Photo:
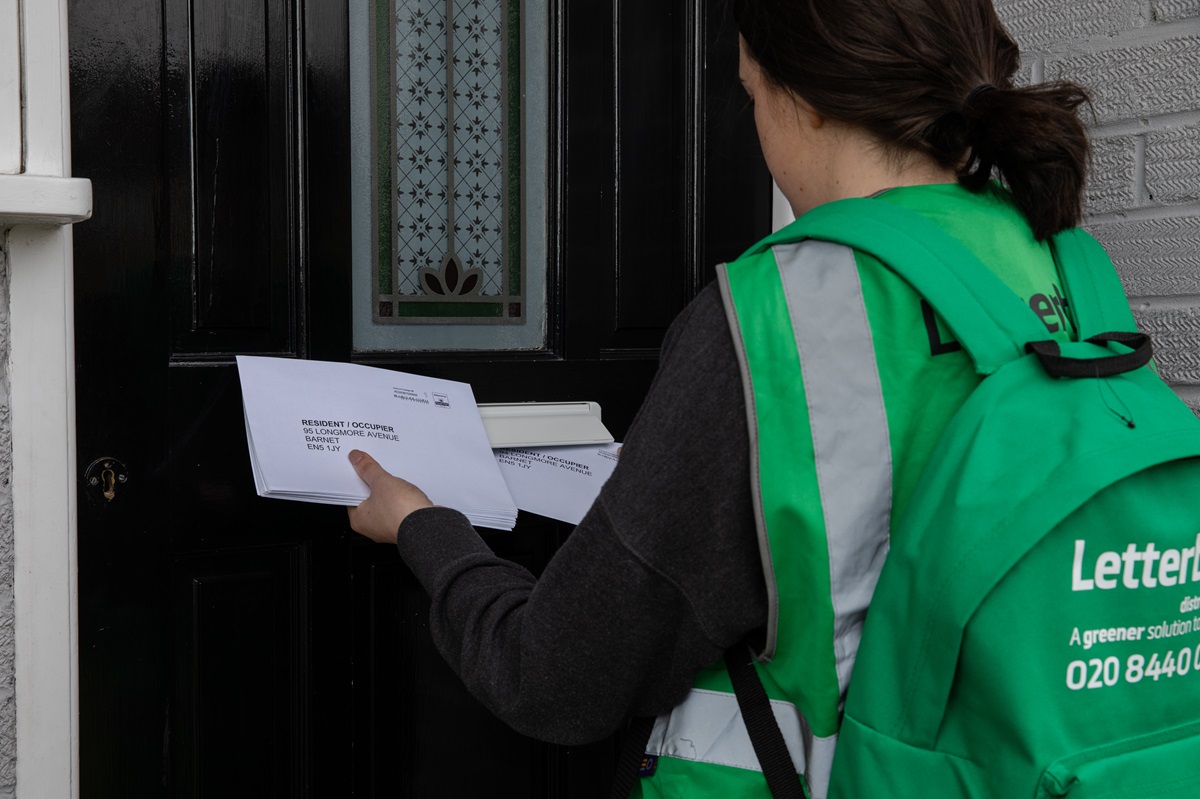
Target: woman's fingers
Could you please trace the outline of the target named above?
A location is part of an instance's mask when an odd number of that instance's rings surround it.
[[[349,452],[349,458],[359,477],[367,484],[370,491],[369,497],[357,507],[348,509],[350,524],[353,530],[377,542],[394,543],[400,523],[414,510],[432,505],[429,499],[418,487],[389,473],[368,454],[358,450]]]
[[[382,468],[372,456],[360,450],[352,450],[349,454],[349,459],[359,477],[373,490],[375,481],[381,476],[391,476],[388,472]]]

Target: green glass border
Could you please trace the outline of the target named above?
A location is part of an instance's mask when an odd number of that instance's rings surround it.
[[[396,317],[412,319],[423,318],[436,319],[452,316],[464,318],[500,318],[505,316],[507,303],[491,302],[484,303],[474,302],[410,302],[396,301],[395,306]]]
[[[507,29],[505,60],[507,69],[507,101],[505,105],[507,158],[508,162],[505,212],[507,223],[506,237],[509,278],[506,294],[524,296],[522,235],[523,207],[522,177],[523,163],[522,130],[523,126],[522,91],[525,69],[521,33],[521,16],[522,0],[508,0]],[[515,62],[517,69],[511,69]]]
[[[394,118],[391,93],[394,80],[394,53],[392,45],[393,38],[395,0],[376,0],[374,7],[376,11],[372,33],[372,68],[376,91],[374,138],[374,150],[376,157],[374,176],[376,207],[376,238],[377,289],[373,304],[372,317],[378,322],[378,304],[381,296],[393,294],[393,221],[392,194],[394,182],[393,146]],[[388,54],[386,68],[381,68],[380,52]]]

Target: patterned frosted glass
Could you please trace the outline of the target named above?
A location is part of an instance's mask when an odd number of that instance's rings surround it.
[[[373,307],[375,322],[445,322],[508,323],[524,321],[525,302],[522,269],[521,212],[521,61],[519,0],[395,0],[376,4],[373,59],[377,94],[375,142],[378,148],[376,177],[377,277]]]

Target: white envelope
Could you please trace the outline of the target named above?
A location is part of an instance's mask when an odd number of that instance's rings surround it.
[[[355,506],[369,495],[347,458],[352,448],[370,453],[386,470],[419,486],[434,503],[461,510],[476,525],[511,530],[518,512],[493,456],[469,384],[353,364],[238,355],[247,433],[256,487],[261,496]]]
[[[518,508],[577,525],[591,506],[616,465],[620,443],[598,445],[497,449],[494,455]]]

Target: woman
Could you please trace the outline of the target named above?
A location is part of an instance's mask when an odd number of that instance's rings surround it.
[[[767,692],[797,709],[791,757],[816,798],[826,794],[839,717],[867,604],[886,551],[891,520],[900,516],[940,431],[979,381],[970,362],[914,289],[873,258],[853,252],[849,296],[798,295],[840,329],[811,331],[807,344],[785,319],[738,319],[739,298],[727,278],[703,291],[671,327],[655,383],[625,442],[621,461],[596,503],[540,579],[492,555],[458,512],[432,506],[418,488],[387,474],[363,452],[350,457],[373,494],[349,515],[354,529],[378,541],[392,541],[433,598],[431,628],[439,650],[480,700],[520,732],[559,743],[587,742],[609,734],[628,716],[663,715],[648,750],[662,756],[656,776],[641,785],[647,795],[742,795],[758,762],[741,762],[737,747],[711,731],[743,728],[719,657],[756,630]],[[819,205],[849,197],[873,197],[920,213],[960,241],[1035,309],[1052,337],[1071,339],[1070,310],[1045,239],[1078,222],[1089,147],[1076,111],[1087,95],[1070,83],[1014,88],[1018,52],[987,0],[734,0],[741,41],[740,79],[755,107],[755,120],[767,166],[798,216]],[[800,398],[800,447],[766,456],[788,423],[762,419],[763,387],[743,389],[745,342],[773,331],[797,338],[799,366],[768,366],[770,381]],[[789,494],[788,530],[766,529],[759,512],[774,491]],[[802,257],[786,240],[764,257]],[[853,386],[843,402],[828,386]],[[786,473],[786,486],[763,485]]]

